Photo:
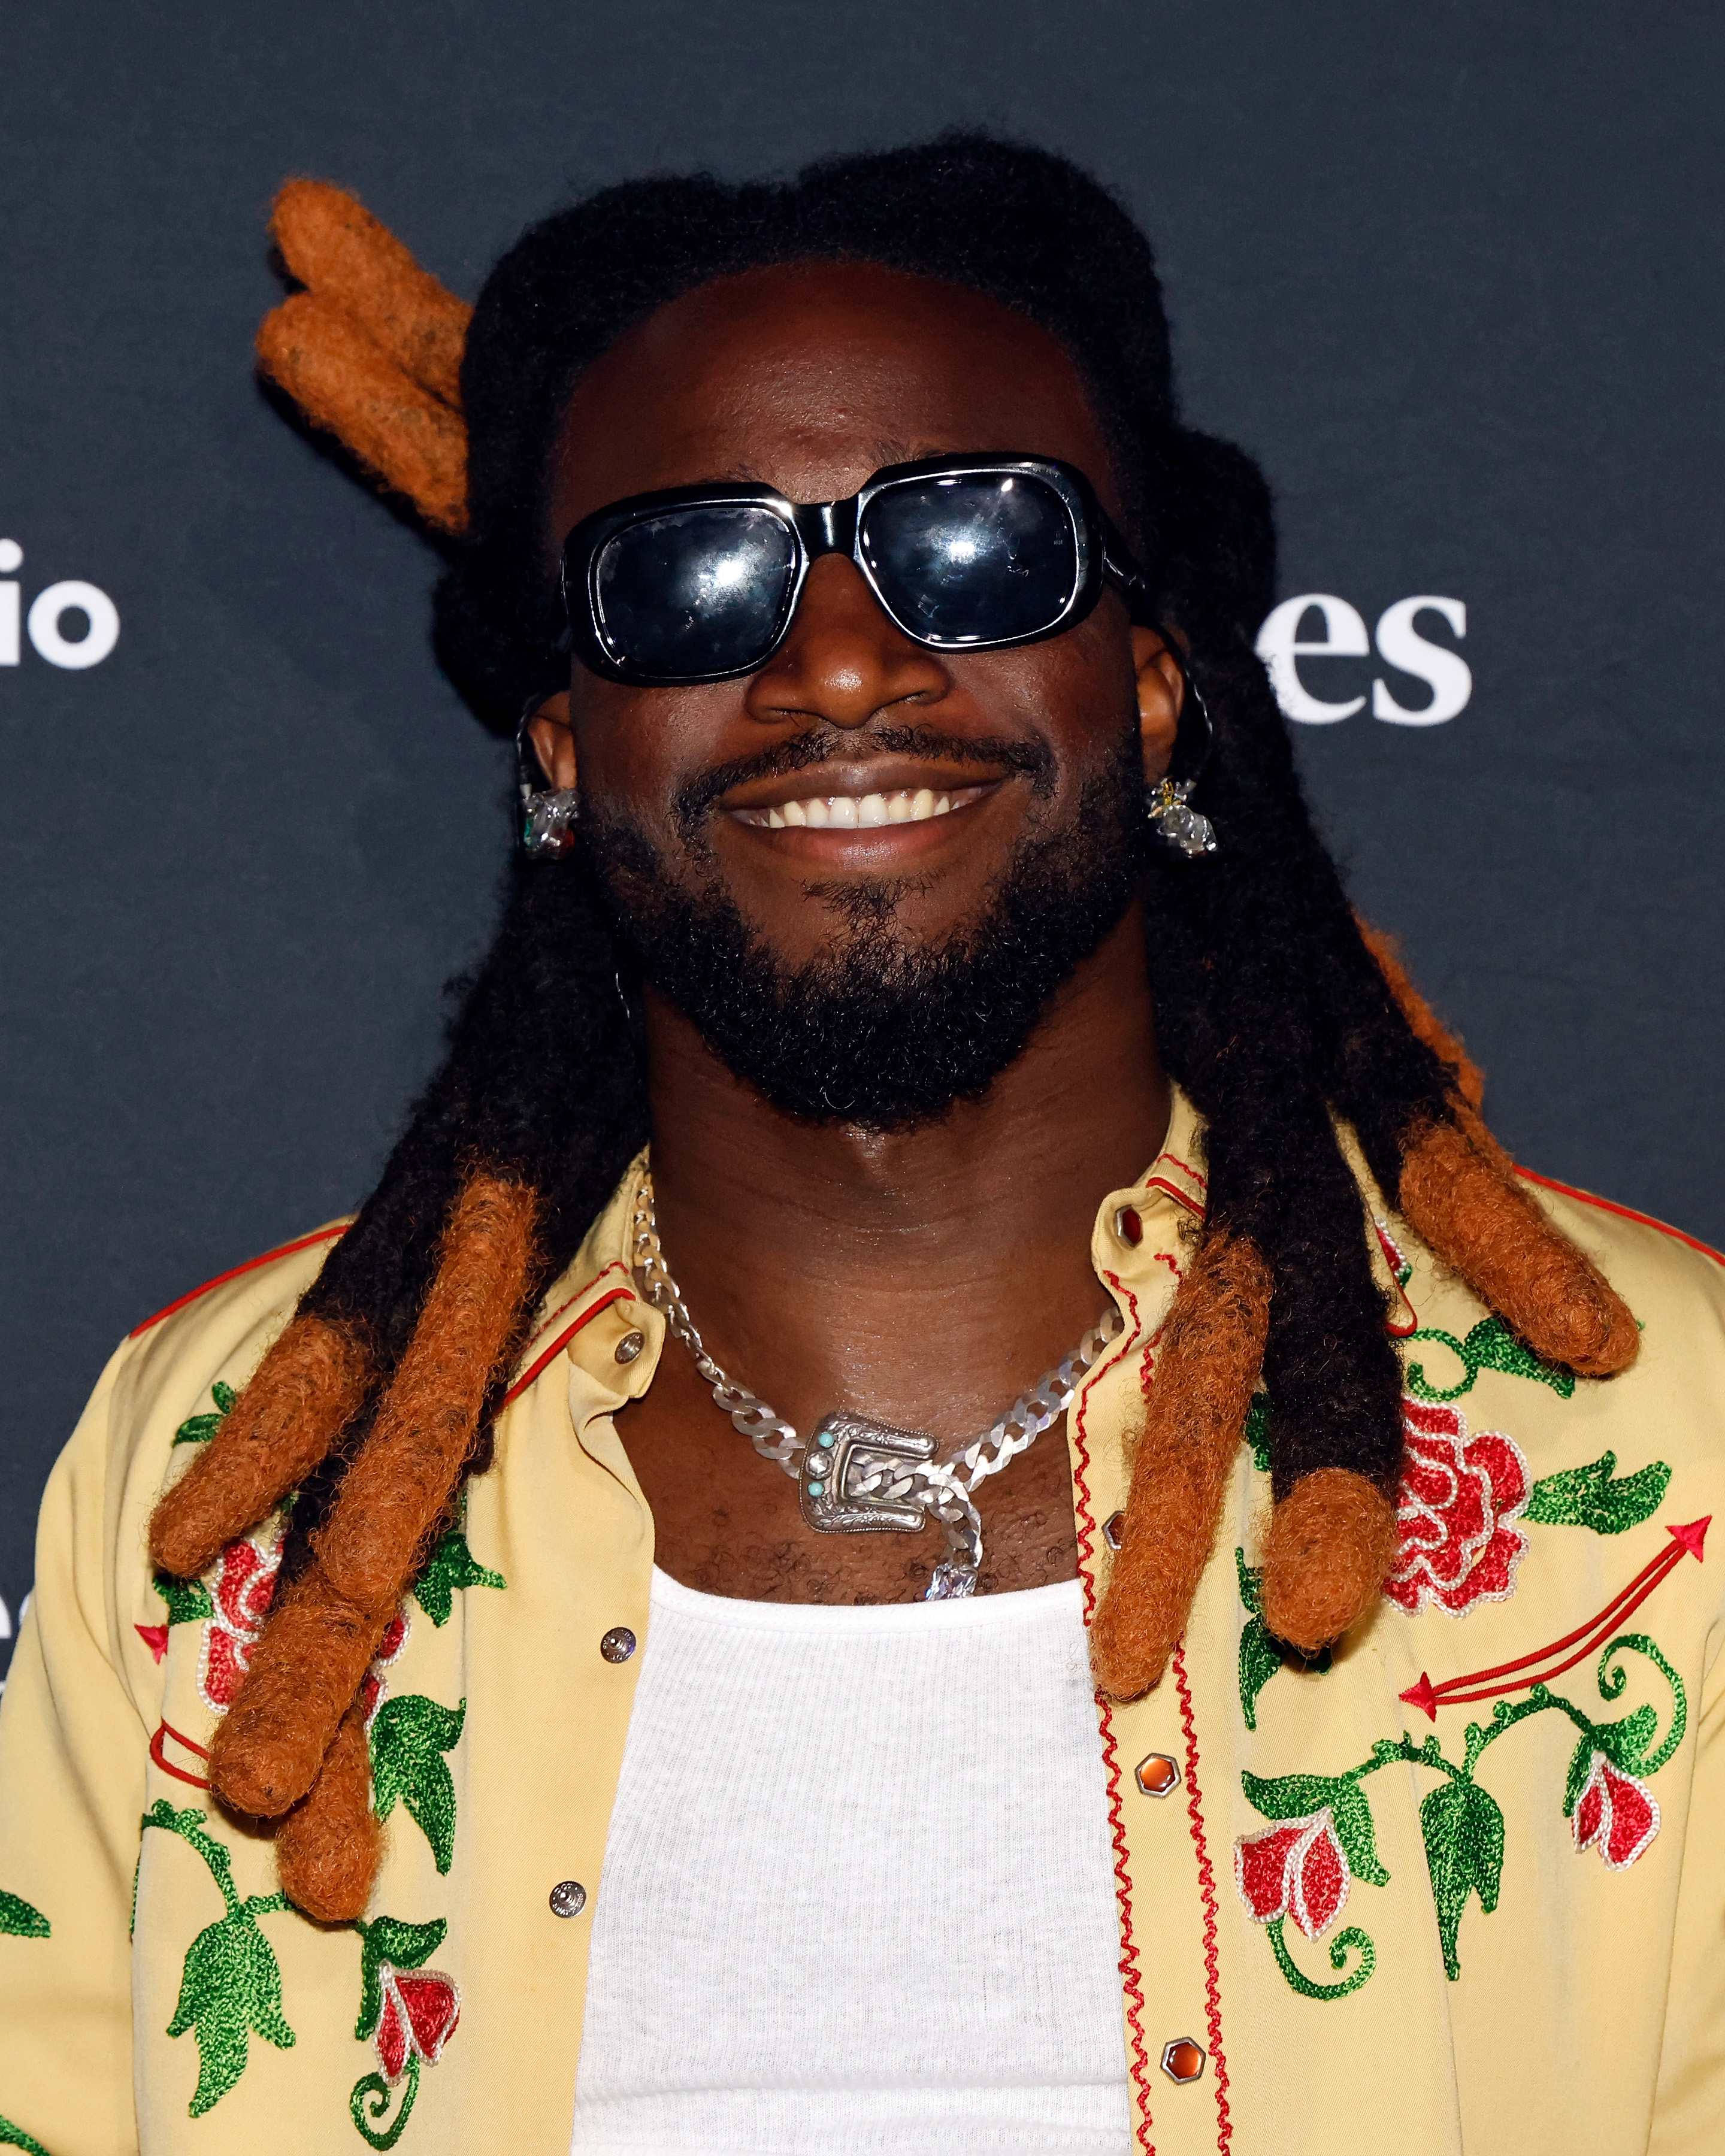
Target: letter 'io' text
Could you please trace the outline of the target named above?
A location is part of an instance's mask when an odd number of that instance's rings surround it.
[[[14,539],[0,537],[0,667],[19,665],[22,656],[21,628],[36,654],[55,668],[82,671],[108,658],[120,637],[120,616],[111,598],[99,588],[81,579],[52,583],[39,592],[23,612],[21,585],[12,578],[23,561],[23,549]],[[82,616],[82,633],[77,633],[77,619]]]

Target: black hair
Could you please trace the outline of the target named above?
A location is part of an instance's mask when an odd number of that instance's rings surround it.
[[[611,188],[530,228],[487,280],[465,346],[468,524],[436,594],[439,649],[480,714],[500,730],[567,678],[543,521],[550,452],[574,382],[624,331],[685,290],[747,269],[808,259],[864,259],[982,292],[1043,326],[1072,354],[1103,424],[1130,530],[1149,572],[1143,615],[1173,629],[1215,731],[1196,800],[1220,836],[1214,855],[1175,860],[1120,839],[1144,898],[1150,980],[1162,1059],[1207,1122],[1207,1216],[1168,1320],[1116,1555],[1090,1638],[1098,1681],[1123,1697],[1156,1681],[1185,1624],[1260,1362],[1275,1497],[1261,1585],[1265,1621],[1307,1652],[1341,1635],[1374,1599],[1392,1557],[1403,1444],[1399,1368],[1372,1265],[1365,1196],[1340,1134],[1351,1127],[1380,1194],[1537,1351],[1593,1376],[1623,1368],[1636,1350],[1635,1322],[1583,1254],[1550,1228],[1480,1121],[1454,1047],[1389,961],[1369,949],[1303,801],[1288,736],[1250,638],[1272,598],[1275,545],[1268,489],[1248,457],[1179,421],[1159,286],[1148,243],[1114,197],[1062,158],[977,135],[952,135],[916,148],[823,161],[783,185],[664,177]],[[463,993],[446,1057],[371,1194],[199,1460],[163,1496],[151,1527],[157,1560],[184,1577],[297,1488],[279,1597],[212,1751],[213,1786],[240,1810],[285,1818],[276,1851],[285,1890],[326,1922],[363,1909],[377,1862],[364,1738],[363,1673],[460,1486],[487,1459],[489,1417],[543,1287],[569,1263],[648,1130],[644,1050],[619,985],[651,921],[621,919],[597,816],[569,856],[515,865],[499,937]],[[1101,887],[1004,946],[1058,972],[1123,902]],[[1037,994],[1020,983],[1009,1029],[1033,1024]]]
[[[447,668],[491,726],[512,729],[526,702],[561,685],[558,600],[544,553],[545,495],[552,444],[576,379],[628,329],[684,291],[749,268],[807,259],[865,259],[983,292],[1048,328],[1077,362],[1106,430],[1134,537],[1152,571],[1151,611],[1178,625],[1217,731],[1203,803],[1223,837],[1215,859],[1152,866],[1147,896],[1153,990],[1164,1061],[1208,1120],[1212,1220],[1259,1242],[1274,1281],[1266,1377],[1274,1396],[1277,1491],[1317,1465],[1347,1465],[1389,1491],[1399,1469],[1399,1373],[1368,1258],[1359,1190],[1333,1136],[1332,1110],[1355,1123],[1378,1178],[1393,1192],[1405,1132],[1442,1116],[1454,1071],[1409,1031],[1368,952],[1303,802],[1286,730],[1250,639],[1272,599],[1276,538],[1267,485],[1243,452],[1179,423],[1162,296],[1150,244],[1122,205],[1095,180],[1055,154],[977,135],[952,135],[921,146],[821,161],[786,183],[730,185],[709,177],[644,178],[608,189],[531,227],[495,268],[477,303],[460,377],[470,443],[468,531],[435,595],[438,646]],[[355,1227],[327,1262],[309,1306],[381,1327],[386,1367],[409,1330],[449,1204],[475,1158],[546,1193],[542,1266],[560,1270],[646,1131],[639,1049],[615,995],[616,947],[591,876],[562,862],[517,865],[501,936],[468,995],[440,1073]]]

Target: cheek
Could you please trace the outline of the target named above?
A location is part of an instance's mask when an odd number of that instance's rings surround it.
[[[1057,767],[1076,776],[1091,771],[1117,753],[1122,737],[1137,729],[1137,685],[1130,644],[1111,624],[1095,615],[1060,637],[998,654],[979,654],[968,664],[993,675],[986,699],[1010,726],[1041,736],[1053,751]]]
[[[598,808],[616,812],[663,839],[670,832],[670,804],[688,783],[740,749],[745,726],[740,684],[728,683],[689,690],[639,690],[606,680],[579,670],[572,688],[571,721],[582,784]],[[727,747],[734,732],[739,737],[737,747]]]

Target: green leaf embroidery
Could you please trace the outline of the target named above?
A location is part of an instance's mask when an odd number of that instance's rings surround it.
[[[211,1389],[216,1410],[192,1416],[179,1425],[172,1441],[173,1445],[208,1443],[213,1438],[237,1398],[235,1389],[218,1379]]]
[[[1239,1682],[1244,1720],[1249,1730],[1256,1730],[1256,1699],[1264,1686],[1295,1652],[1277,1641],[1261,1617],[1261,1568],[1246,1566],[1243,1548],[1236,1548],[1236,1569],[1241,1598],[1249,1614],[1240,1638],[1238,1657]],[[1326,1648],[1312,1657],[1296,1656],[1299,1667],[1307,1674],[1322,1675],[1332,1667],[1332,1652]]]
[[[463,1530],[454,1527],[439,1539],[412,1592],[435,1626],[441,1628],[451,1614],[454,1593],[477,1585],[502,1590],[508,1584],[501,1573],[479,1565],[472,1557]]]
[[[1269,1434],[1271,1404],[1267,1393],[1260,1390],[1250,1398],[1243,1431],[1243,1438],[1252,1451],[1255,1465],[1260,1472],[1270,1473],[1271,1466]]]
[[[1390,1876],[1378,1858],[1370,1804],[1353,1776],[1326,1777],[1297,1774],[1266,1780],[1245,1771],[1241,1777],[1246,1799],[1268,1819],[1303,1819],[1327,1807],[1353,1874],[1368,1883],[1382,1887]]]
[[[1337,1984],[1323,1984],[1307,1976],[1291,1958],[1283,1936],[1284,1918],[1276,1917],[1266,1928],[1277,1961],[1290,1986],[1301,1995],[1317,2000],[1333,2000],[1346,1997],[1368,1981],[1375,1969],[1376,1952],[1373,1940],[1361,1928],[1350,1926],[1337,1934],[1327,1948],[1331,1968],[1339,1972],[1345,1969],[1350,1948],[1358,1952],[1360,1958],[1353,1970]]]
[[[213,1606],[208,1588],[201,1580],[183,1581],[158,1571],[154,1577],[154,1587],[167,1605],[169,1625],[200,1620],[213,1616]]]
[[[49,2153],[39,2142],[8,2119],[0,2116],[0,2147],[14,2148],[24,2152],[26,2156],[49,2156]]]
[[[259,1916],[285,1911],[290,1905],[282,1893],[241,1899],[233,1881],[229,1850],[204,1830],[208,1815],[196,1808],[177,1812],[166,1799],[157,1799],[141,1824],[172,1832],[197,1850],[208,1867],[226,1906],[224,1914],[199,1933],[187,1953],[176,2012],[167,2032],[171,2038],[194,2031],[199,2055],[199,2076],[188,2112],[193,2118],[205,2114],[238,2082],[248,2062],[249,2035],[254,2032],[280,2050],[293,2047],[296,2037],[281,2014],[281,1972],[274,1949],[258,1926]]]
[[[354,2035],[361,2041],[371,2037],[377,2026],[383,2008],[380,1967],[386,1963],[394,1968],[409,1969],[421,1967],[441,1944],[447,1933],[447,1921],[439,1919],[418,1925],[382,1916],[367,1922],[361,1920],[356,1927],[362,1938],[362,2000]]]
[[[409,1695],[388,1700],[378,1712],[371,1731],[374,1810],[380,1821],[388,1818],[399,1799],[427,1835],[439,1873],[447,1874],[452,1863],[457,1807],[452,1776],[443,1756],[459,1741],[465,1718],[465,1700],[454,1709],[446,1709],[425,1696]]]
[[[42,1938],[52,1936],[49,1921],[29,1903],[8,1892],[0,1891],[0,1933],[26,1938]]]
[[[249,2032],[254,2031],[280,2049],[291,2048],[296,2039],[281,2014],[281,1978],[275,1951],[257,1926],[254,1917],[265,1910],[286,1907],[283,1897],[255,1897],[206,1928],[188,1950],[177,2010],[167,2032],[172,2038],[195,2030],[200,2059],[199,2079],[189,2110],[193,2117],[202,2116],[238,2082],[248,2062]]]
[[[1610,1702],[1620,1697],[1628,1682],[1628,1671],[1618,1658],[1625,1649],[1647,1656],[1661,1671],[1671,1690],[1671,1717],[1665,1738],[1656,1748],[1651,1748],[1659,1721],[1656,1709],[1646,1702],[1618,1722],[1597,1724],[1573,1707],[1568,1710],[1581,1732],[1566,1776],[1563,1810],[1565,1816],[1571,1816],[1587,1781],[1594,1751],[1601,1753],[1622,1773],[1640,1778],[1651,1776],[1672,1757],[1686,1734],[1687,1721],[1686,1691],[1682,1680],[1648,1635],[1620,1635],[1603,1650],[1596,1674],[1600,1697]]]
[[[1572,1816],[1588,1780],[1594,1753],[1598,1748],[1591,1730],[1584,1732],[1572,1756],[1567,1774],[1562,1810],[1565,1817]]]
[[[1249,1614],[1240,1640],[1238,1660],[1240,1695],[1244,1718],[1248,1730],[1255,1730],[1257,1694],[1281,1666],[1281,1656],[1261,1617],[1261,1569],[1246,1566],[1243,1549],[1236,1548],[1235,1556],[1240,1595]]]
[[[1504,1855],[1504,1821],[1502,1810],[1490,1794],[1470,1779],[1447,1779],[1427,1794],[1420,1807],[1420,1825],[1427,1856],[1446,1974],[1452,1981],[1461,1974],[1456,1944],[1461,1919],[1470,1892],[1477,1894],[1482,1910],[1489,1914],[1497,1907]]]
[[[1497,1907],[1504,1859],[1505,1827],[1502,1809],[1474,1778],[1487,1748],[1522,1722],[1552,1710],[1562,1712],[1579,1732],[1566,1777],[1563,1813],[1572,1815],[1589,1779],[1594,1754],[1601,1753],[1622,1773],[1640,1779],[1652,1775],[1676,1754],[1687,1728],[1686,1691],[1681,1678],[1651,1636],[1624,1633],[1602,1650],[1595,1674],[1599,1695],[1607,1702],[1620,1700],[1630,1680],[1625,1655],[1642,1655],[1657,1668],[1671,1689],[1669,1724],[1656,1745],[1660,1714],[1646,1703],[1614,1722],[1598,1723],[1575,1702],[1537,1681],[1521,1702],[1497,1698],[1488,1722],[1466,1725],[1461,1763],[1446,1758],[1435,1732],[1416,1743],[1409,1733],[1373,1742],[1369,1758],[1340,1777],[1293,1774],[1270,1781],[1244,1774],[1244,1793],[1256,1809],[1271,1819],[1299,1819],[1327,1805],[1350,1864],[1358,1876],[1381,1885],[1385,1880],[1371,1840],[1371,1820],[1357,1784],[1399,1761],[1434,1771],[1445,1779],[1421,1804],[1420,1820],[1446,1975],[1459,1980],[1458,1929],[1471,1894],[1487,1914]],[[1343,1969],[1344,1942],[1359,1944],[1363,1967],[1340,1985],[1322,1986],[1297,1970],[1281,1935],[1279,1922],[1266,1928],[1285,1978],[1296,1990],[1314,1999],[1342,1998],[1368,1978],[1374,1953],[1365,1934],[1339,1934],[1331,1950],[1332,1967]],[[1347,1801],[1350,1789],[1363,1808],[1358,1810]]]
[[[1661,1504],[1672,1475],[1671,1465],[1657,1460],[1622,1479],[1615,1478],[1616,1455],[1609,1450],[1589,1465],[1547,1476],[1533,1485],[1522,1517],[1540,1523],[1580,1526],[1600,1534],[1618,1534],[1644,1522]]]
[[[407,2058],[407,2079],[398,2112],[386,2128],[377,2125],[387,2115],[393,2095],[388,2083],[376,2071],[361,2078],[349,2095],[350,2112],[354,2125],[370,2146],[382,2152],[394,2148],[413,2111],[418,2088],[421,2068],[418,2053],[410,2048]]]
[[[1480,1320],[1462,1340],[1440,1329],[1422,1328],[1408,1336],[1409,1345],[1420,1341],[1434,1342],[1450,1349],[1465,1366],[1462,1382],[1446,1389],[1431,1385],[1421,1364],[1410,1364],[1406,1370],[1407,1389],[1420,1400],[1439,1404],[1452,1400],[1470,1391],[1481,1369],[1490,1369],[1544,1383],[1566,1400],[1574,1394],[1576,1381],[1573,1374],[1543,1362],[1513,1335],[1500,1318],[1494,1316]]]

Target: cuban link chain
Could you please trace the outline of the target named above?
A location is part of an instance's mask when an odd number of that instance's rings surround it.
[[[1083,1377],[1123,1329],[1124,1319],[1113,1306],[1072,1352],[1012,1403],[988,1428],[942,1461],[932,1459],[937,1440],[841,1409],[824,1419],[809,1440],[758,1396],[729,1376],[708,1353],[666,1264],[657,1230],[650,1177],[639,1186],[634,1214],[634,1273],[645,1300],[665,1316],[669,1330],[690,1354],[717,1405],[760,1455],[798,1481],[804,1518],[822,1532],[914,1531],[932,1517],[942,1527],[947,1553],[935,1568],[925,1599],[958,1598],[973,1593],[982,1555],[980,1518],[972,1494],[978,1484],[1025,1450],[1066,1411]]]

